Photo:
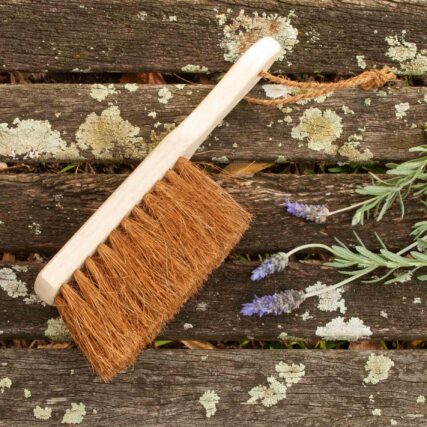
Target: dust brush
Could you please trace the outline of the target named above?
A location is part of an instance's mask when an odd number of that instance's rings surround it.
[[[249,226],[250,215],[202,171],[188,160],[211,132],[260,79],[260,73],[269,68],[279,54],[281,47],[274,39],[267,37],[257,42],[246,52],[191,114],[159,144],[74,235],[43,269],[36,278],[35,291],[46,303],[57,307],[74,340],[96,371],[106,381],[135,362],[139,352],[150,344],[188,298],[194,294],[212,271],[218,267]]]

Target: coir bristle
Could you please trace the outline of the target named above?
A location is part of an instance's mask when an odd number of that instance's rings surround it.
[[[98,246],[96,254],[87,259],[83,268],[75,272],[73,282],[63,285],[55,301],[61,315],[75,341],[96,371],[104,380],[108,380],[134,362],[139,352],[151,343],[189,297],[195,293],[213,270],[218,267],[249,226],[250,216],[220,187],[188,160],[180,158],[173,169],[156,185],[110,235],[106,242]]]

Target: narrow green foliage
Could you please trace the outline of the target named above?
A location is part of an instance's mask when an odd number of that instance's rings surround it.
[[[369,217],[372,211],[377,221],[380,221],[395,202],[399,204],[403,218],[405,211],[404,201],[411,191],[416,196],[423,198],[423,203],[427,205],[427,155],[414,159],[399,164],[391,163],[387,165],[388,169],[386,173],[393,177],[383,180],[374,174],[370,173],[373,178],[373,184],[359,188],[355,191],[359,194],[370,196],[357,210],[353,217],[352,225],[363,224],[365,219]],[[427,153],[427,145],[413,147],[408,151],[415,152]]]

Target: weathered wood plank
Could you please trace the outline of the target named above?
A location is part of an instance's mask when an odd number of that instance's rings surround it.
[[[1,66],[4,70],[49,71],[131,71],[138,70],[179,71],[190,64],[206,67],[211,71],[223,71],[248,44],[265,35],[271,35],[279,39],[284,47],[284,56],[275,68],[289,72],[358,72],[365,64],[370,67],[387,63],[400,69],[426,72],[423,50],[427,48],[424,26],[427,16],[427,6],[421,1],[398,2],[366,0],[355,2],[318,2],[295,0],[280,2],[269,0],[244,1],[230,0],[220,2],[204,0],[174,2],[169,0],[155,1],[89,1],[44,0],[36,3],[30,0],[5,0],[0,3],[0,50],[2,54]],[[407,54],[401,57],[407,60],[400,63],[390,51],[391,46],[388,38],[403,37],[403,42],[414,43],[416,51],[411,47],[409,59]],[[417,52],[422,59],[416,58]]]
[[[332,243],[334,236],[348,243],[354,243],[355,239],[350,226],[352,212],[330,217],[325,224],[313,224],[287,214],[282,206],[286,199],[299,200],[309,203],[326,203],[332,211],[363,199],[354,193],[355,186],[370,183],[370,177],[365,174],[326,174],[306,176],[279,174],[263,174],[251,179],[222,181],[223,186],[254,215],[253,225],[238,246],[236,251],[256,253],[287,250],[310,241]],[[120,183],[125,175],[81,174],[56,175],[52,174],[19,174],[15,175],[0,175],[0,251],[11,252],[35,252],[52,253],[60,248]],[[369,221],[363,226],[353,228],[370,247],[379,247],[374,234],[375,230],[391,248],[399,248],[411,241],[409,235],[412,224],[424,218],[426,214],[424,206],[418,201],[408,200],[405,217],[401,220],[399,208],[395,207],[382,222]]]
[[[242,304],[251,301],[253,296],[273,293],[285,289],[305,289],[319,281],[330,286],[344,277],[331,268],[292,262],[285,272],[275,275],[264,281],[255,283],[250,281],[250,273],[256,263],[236,263],[226,262],[214,273],[200,292],[190,300],[162,334],[162,338],[176,340],[190,339],[209,340],[238,340],[248,338],[277,340],[280,334],[303,339],[321,339],[326,335],[319,329],[338,317],[343,317],[347,323],[351,317],[360,318],[366,328],[366,337],[374,340],[389,339],[411,340],[416,339],[427,339],[427,296],[424,284],[414,279],[403,283],[391,285],[357,283],[347,288],[341,297],[331,299],[336,302],[329,306],[331,311],[322,311],[327,308],[319,305],[319,298],[308,299],[293,315],[267,316],[261,319],[239,315]],[[0,267],[0,321],[0,338],[51,339],[61,340],[60,329],[55,328],[55,322],[48,328],[53,319],[59,318],[56,309],[45,306],[29,298],[33,291],[33,282],[42,265],[35,263],[10,265],[2,263]],[[356,329],[352,331],[356,335],[348,340],[355,340],[364,333]],[[8,283],[9,296],[4,284]]]
[[[31,85],[1,85],[0,126],[0,161],[50,162],[55,161],[70,162],[95,161],[99,162],[141,160],[170,129],[184,119],[211,89],[209,85],[164,86],[35,84]],[[375,92],[359,90],[351,90],[335,94],[322,102],[312,101],[303,105],[292,105],[284,112],[275,107],[254,106],[243,101],[213,133],[194,158],[200,161],[258,160],[272,162],[296,161],[355,162],[362,160],[386,161],[407,159],[414,156],[407,151],[411,146],[424,143],[423,126],[427,116],[427,87],[389,87],[385,91]],[[271,90],[268,84],[254,91],[255,95],[263,97]],[[399,105],[407,109],[398,115]]]
[[[373,427],[395,425],[418,427],[425,425],[427,407],[422,398],[426,391],[427,353],[419,351],[360,352],[348,351],[242,350],[220,351],[186,350],[149,350],[139,358],[133,370],[119,375],[110,383],[102,383],[93,375],[78,351],[0,350],[0,378],[10,378],[11,386],[3,391],[0,407],[0,424],[4,426],[33,426],[38,422],[33,412],[37,406],[51,408],[51,418],[40,422],[47,426],[59,426],[66,411],[74,403],[82,426],[138,425],[151,426],[200,426],[204,425],[223,426],[236,426],[236,420],[256,426],[275,425],[279,419],[286,419],[286,425],[301,427],[344,425],[350,427]],[[275,369],[280,362],[290,365],[295,364],[300,371],[293,384],[287,386],[286,398],[269,407],[263,406],[259,400],[254,404],[245,404],[250,398],[249,391],[259,385],[268,385],[267,377],[273,376],[283,384],[287,378],[280,378]],[[384,377],[376,384],[363,381],[368,378],[367,363],[368,359],[393,364]],[[207,418],[206,411],[198,401],[207,390],[213,390],[219,398],[214,414]],[[24,389],[31,391],[31,397],[24,399]]]

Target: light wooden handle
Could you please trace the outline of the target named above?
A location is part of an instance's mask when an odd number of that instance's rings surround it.
[[[54,300],[61,286],[71,280],[73,272],[81,267],[86,259],[94,253],[99,244],[105,241],[109,235],[141,200],[144,196],[175,164],[180,156],[190,158],[211,132],[250,90],[260,79],[259,72],[268,69],[278,56],[281,48],[280,44],[272,38],[266,37],[256,43],[240,57],[223,78],[187,118],[175,129],[164,138],[161,142],[73,236],[41,271],[35,280],[35,290],[39,297],[50,305],[54,305]]]

